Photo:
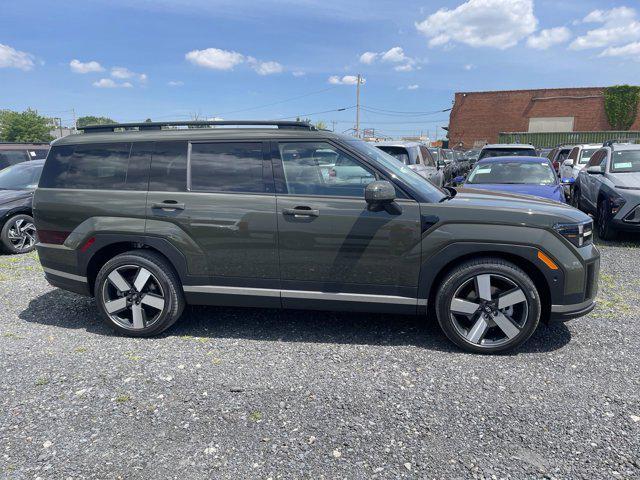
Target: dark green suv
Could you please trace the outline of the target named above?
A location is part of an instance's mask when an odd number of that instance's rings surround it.
[[[178,320],[186,303],[195,304],[383,312],[425,315],[433,311],[446,335],[461,348],[477,352],[495,352],[513,348],[530,337],[541,320],[574,318],[593,310],[600,256],[592,241],[591,218],[571,207],[530,197],[461,189],[439,189],[376,147],[354,138],[317,130],[307,124],[295,122],[176,122],[93,126],[54,142],[34,198],[34,215],[40,241],[37,248],[48,282],[58,287],[94,297],[106,321],[118,331],[133,336],[150,336],[162,332]]]

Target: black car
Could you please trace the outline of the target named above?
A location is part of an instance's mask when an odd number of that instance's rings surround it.
[[[8,142],[4,143],[0,142],[0,170],[19,163],[36,160],[44,160],[48,153],[50,146],[48,143],[22,143]]]
[[[37,241],[37,237],[32,215],[32,206],[33,194],[38,183],[44,164],[44,160],[37,160],[29,162],[22,163],[3,169],[0,173],[0,223],[1,227],[0,240],[0,245],[3,251],[10,254],[25,253],[32,251]]]

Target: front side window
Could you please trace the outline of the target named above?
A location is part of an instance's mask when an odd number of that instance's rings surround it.
[[[263,152],[262,143],[235,142],[233,143],[194,143],[191,147],[190,167],[191,181],[191,190],[196,191],[219,192],[236,192],[259,193],[265,192],[265,186],[263,178]]]
[[[363,198],[366,185],[376,180],[374,172],[365,167],[357,160],[329,144],[324,142],[281,142],[279,148],[288,194],[301,195],[346,196]],[[324,161],[327,151],[333,152],[335,156],[335,161],[333,165]],[[319,150],[324,154],[318,155]]]
[[[522,184],[553,185],[557,183],[557,178],[553,170],[546,161],[540,162],[505,162],[494,162],[478,165],[469,176],[466,184]]]
[[[613,152],[611,166],[611,171],[617,173],[623,173],[640,172],[640,150],[627,150],[625,151],[621,151]]]
[[[568,158],[571,151],[570,149],[562,149],[558,155],[557,160],[560,164],[561,163]]]
[[[46,188],[91,189],[135,189],[133,185],[127,185],[127,176],[131,143],[105,143],[103,144],[92,144],[66,145],[53,147],[45,165],[40,186]]]

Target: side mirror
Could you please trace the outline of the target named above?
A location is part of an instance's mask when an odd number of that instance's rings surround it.
[[[602,174],[603,172],[601,167],[599,166],[591,166],[586,169],[586,172],[589,174]]]
[[[573,167],[574,163],[575,162],[571,159],[567,159],[563,161],[562,166],[567,167]]]
[[[375,181],[368,184],[365,189],[365,201],[371,205],[383,205],[391,203],[396,199],[396,194],[394,186],[389,182],[385,180],[381,180],[379,181]]]

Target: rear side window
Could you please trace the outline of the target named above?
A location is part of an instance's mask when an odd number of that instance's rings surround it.
[[[39,187],[49,188],[120,190],[131,190],[140,187],[134,183],[127,183],[131,143],[107,143],[103,144],[90,144],[55,146],[52,149],[44,168]]]
[[[423,161],[426,166],[430,166],[435,167],[435,163],[430,151],[425,147],[421,146],[420,145],[420,149],[423,159]]]
[[[149,191],[186,191],[187,167],[187,142],[156,142],[153,147],[149,185]]]
[[[405,147],[389,146],[377,146],[377,148],[394,157],[402,163],[408,165],[415,164],[415,161],[412,160],[409,151]]]
[[[232,142],[228,143],[195,143],[191,145],[190,166],[191,191],[265,193],[265,185],[263,173],[264,164],[263,155],[263,147],[261,142]]]
[[[28,160],[27,154],[25,150],[0,150],[0,169],[23,162]]]

